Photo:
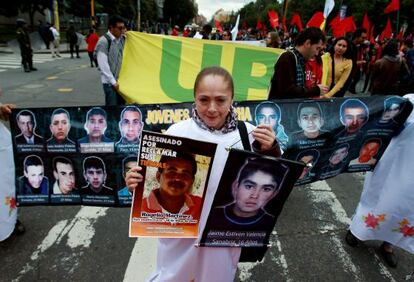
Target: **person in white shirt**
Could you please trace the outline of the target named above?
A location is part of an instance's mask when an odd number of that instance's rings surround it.
[[[52,33],[54,39],[53,40],[51,47],[51,54],[54,59],[55,55],[58,57],[62,57],[60,55],[59,47],[60,43],[60,34],[54,26],[53,23],[49,28]]]
[[[124,42],[125,44],[125,30],[126,32],[125,21],[121,17],[115,16],[109,19],[108,29],[109,29],[107,33],[100,37],[95,49],[95,52],[101,74],[101,82],[102,82],[105,95],[105,105],[123,105],[125,102],[119,93],[119,86],[118,79],[122,61]]]

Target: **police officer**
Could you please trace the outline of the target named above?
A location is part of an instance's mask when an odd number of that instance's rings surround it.
[[[33,51],[31,47],[31,44],[29,34],[26,27],[26,22],[22,19],[17,19],[16,23],[17,27],[17,39],[19,43],[21,54],[22,60],[22,64],[25,72],[36,71],[37,69],[33,67]]]

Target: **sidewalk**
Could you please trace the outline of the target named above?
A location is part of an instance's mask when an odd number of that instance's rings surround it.
[[[6,54],[15,54],[20,55],[20,52],[18,48],[12,48],[6,44],[0,44],[0,55],[1,53]],[[59,47],[59,49],[60,53],[69,53],[69,44],[67,43],[61,43]],[[50,49],[45,49],[47,48],[43,49],[39,49],[33,50],[33,53],[36,54],[47,54],[51,52]],[[79,51],[82,52],[86,52],[86,44],[81,44]]]

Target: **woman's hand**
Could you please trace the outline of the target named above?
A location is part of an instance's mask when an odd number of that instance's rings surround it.
[[[259,142],[261,146],[260,150],[265,151],[270,150],[274,145],[276,138],[276,136],[274,131],[271,125],[261,124],[260,124],[253,130],[252,134],[255,140]]]
[[[12,109],[16,108],[14,104],[3,104],[1,105],[0,106],[0,118],[2,118],[6,120],[8,120],[8,118],[11,113]]]
[[[139,166],[136,166],[132,168],[126,173],[125,181],[129,191],[130,192],[132,193],[137,187],[139,183],[143,181],[143,177],[141,173],[139,172],[143,169]]]

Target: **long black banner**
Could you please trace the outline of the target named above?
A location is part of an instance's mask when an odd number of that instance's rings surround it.
[[[140,135],[142,129],[161,132],[170,125],[190,117],[192,104],[187,102],[178,104],[134,105],[119,107],[75,107],[15,109],[12,114],[11,124],[16,171],[17,203],[21,205],[46,205],[50,204],[63,205],[78,204],[108,206],[131,206],[131,196],[125,187],[124,178],[125,172],[136,162]],[[393,137],[397,133],[412,110],[412,104],[403,98],[395,96],[379,96],[322,100],[247,101],[235,104],[239,119],[254,124],[266,123],[271,124],[284,151],[284,158],[302,162],[309,164],[295,184],[300,185],[335,176],[343,172],[356,172],[372,170]],[[88,187],[99,187],[99,198],[93,190],[87,193]]]

